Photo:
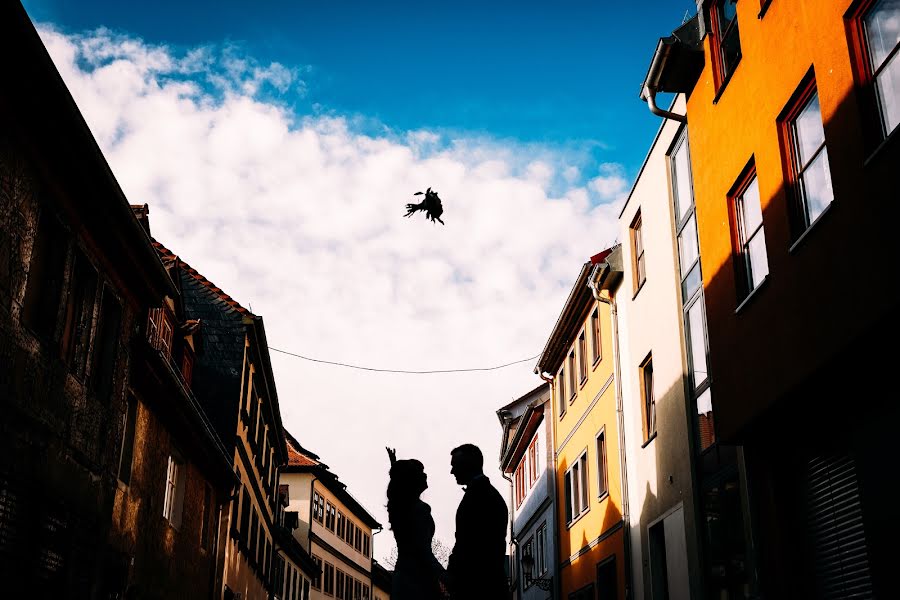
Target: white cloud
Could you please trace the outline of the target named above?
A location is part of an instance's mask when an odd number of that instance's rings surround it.
[[[627,187],[621,166],[606,164],[588,185],[577,185],[582,166],[551,149],[479,137],[453,137],[429,131],[364,135],[352,117],[297,115],[259,96],[264,85],[282,94],[303,87],[295,71],[279,65],[262,66],[234,49],[196,48],[182,54],[102,29],[86,35],[65,35],[45,25],[39,31],[131,203],[150,203],[153,235],[231,295],[264,317],[271,346],[325,359],[387,368],[424,369],[491,366],[534,355],[541,349],[582,262],[615,237],[616,201]],[[505,496],[508,488],[495,469],[501,432],[494,410],[538,384],[531,362],[504,370],[458,375],[375,374],[309,363],[272,353],[284,424],[308,447],[318,453],[387,528],[384,492],[388,478],[384,445],[396,446],[400,457],[419,457],[427,466],[431,488],[426,494],[437,520],[437,537],[452,546],[454,512],[461,494],[449,474],[449,451],[469,440],[483,449],[491,478]],[[431,186],[444,202],[446,227],[427,222],[421,214],[403,219],[405,203],[417,200],[412,193]],[[394,543],[387,531],[376,537],[376,556],[386,557]]]

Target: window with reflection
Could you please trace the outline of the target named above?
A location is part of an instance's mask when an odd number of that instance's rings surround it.
[[[735,197],[735,208],[738,231],[739,250],[743,269],[744,289],[745,294],[749,294],[761,284],[768,275],[768,261],[765,240],[758,181],[754,171],[748,177]]]
[[[718,46],[719,82],[724,82],[733,72],[741,57],[741,51],[736,6],[738,0],[717,0],[714,6],[713,22]]]
[[[679,267],[681,283],[685,344],[689,377],[688,387],[695,404],[697,440],[701,452],[711,447],[715,441],[715,435],[708,368],[708,348],[705,315],[705,302],[702,285],[702,272],[694,203],[687,130],[683,129],[673,145],[669,158],[675,218],[675,232],[677,240]]]
[[[885,135],[890,134],[900,123],[900,55],[900,0],[881,0],[871,3],[871,7],[864,13],[862,21],[867,53],[882,122],[882,128]]]
[[[801,225],[800,229],[804,230],[820,216],[831,203],[834,198],[823,124],[818,95],[811,79],[805,86],[794,106],[789,109],[786,121],[790,146],[786,149],[792,169],[790,174],[797,200],[797,211]]]

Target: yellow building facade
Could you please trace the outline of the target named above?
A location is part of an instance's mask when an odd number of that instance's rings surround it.
[[[619,436],[614,308],[615,290],[621,278],[620,270],[613,269],[607,261],[620,254],[617,248],[598,254],[583,265],[537,365],[536,371],[551,382],[554,429],[558,532],[558,591],[561,598],[624,598],[624,529]]]

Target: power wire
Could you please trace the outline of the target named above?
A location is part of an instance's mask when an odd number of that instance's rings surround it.
[[[496,370],[536,359],[540,356],[540,354],[527,358],[492,367],[474,368],[450,369],[426,370],[409,370],[387,369],[361,366],[334,361],[330,361],[308,357],[295,353],[275,348],[270,346],[268,350],[288,355],[312,362],[320,363],[366,371],[392,373],[409,374],[430,374],[451,373],[470,372],[489,371]]]

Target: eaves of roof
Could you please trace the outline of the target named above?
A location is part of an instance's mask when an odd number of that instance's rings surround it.
[[[584,263],[566,301],[534,369],[535,374],[550,373],[555,373],[563,358],[565,351],[570,345],[581,322],[584,310],[594,301],[590,290],[587,285],[589,275],[591,268],[591,262]]]
[[[16,117],[12,129],[24,130],[24,140],[49,170],[57,185],[61,185],[77,199],[68,206],[77,213],[81,223],[111,262],[122,266],[122,276],[141,294],[176,294],[176,288],[150,245],[148,237],[132,212],[131,206],[84,118],[24,8],[19,1],[0,2],[0,55],[5,57],[2,68],[4,84],[2,99],[4,106]],[[139,292],[137,286],[147,287]]]
[[[531,404],[520,421],[513,440],[509,445],[505,454],[501,461],[501,470],[505,473],[510,473],[514,471],[524,453],[527,446],[544,417],[545,407],[544,402]]]

